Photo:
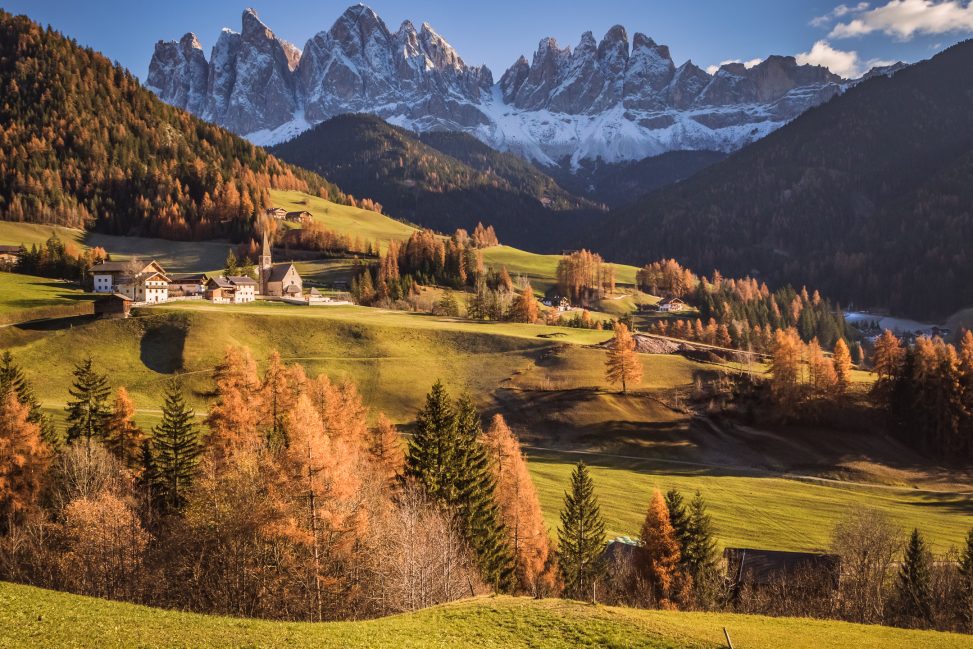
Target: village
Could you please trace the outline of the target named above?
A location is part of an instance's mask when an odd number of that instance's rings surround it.
[[[104,261],[93,266],[90,273],[91,291],[105,296],[96,303],[96,314],[105,317],[128,317],[132,306],[146,306],[184,300],[205,300],[215,304],[247,304],[259,299],[298,305],[336,305],[349,303],[322,294],[316,287],[305,289],[302,277],[293,263],[274,264],[268,237],[264,234],[262,250],[255,272],[256,278],[245,275],[228,275],[221,273],[172,274],[168,272],[155,260],[143,261],[132,259],[124,261]]]

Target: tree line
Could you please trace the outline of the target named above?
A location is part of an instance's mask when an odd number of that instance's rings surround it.
[[[127,70],[53,30],[45,29],[25,18],[0,11],[0,85],[3,89],[0,117],[0,219],[92,228],[108,233],[194,240],[222,237],[238,240],[254,232],[257,212],[270,205],[269,188],[301,190],[345,204],[350,201],[337,187],[316,175],[284,163],[242,139],[160,101]]]

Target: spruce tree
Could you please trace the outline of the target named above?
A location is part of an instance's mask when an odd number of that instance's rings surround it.
[[[680,547],[680,551],[684,554],[686,549],[688,526],[688,518],[684,500],[680,492],[677,489],[673,488],[666,492],[664,499],[665,504],[669,513],[670,524],[673,528]]]
[[[567,595],[579,599],[594,595],[594,583],[601,573],[601,556],[605,543],[605,525],[594,490],[593,482],[584,463],[579,462],[572,474],[570,492],[565,492],[564,507],[560,515],[561,525],[558,531],[560,565]]]
[[[191,485],[198,459],[202,449],[196,427],[193,422],[194,412],[185,404],[180,387],[174,383],[168,386],[163,407],[163,420],[154,430],[151,453],[146,456],[149,464],[143,468],[154,473],[153,491],[157,501],[163,511],[172,512],[177,511],[185,505],[187,491]]]
[[[19,402],[28,408],[28,422],[37,425],[40,430],[42,439],[49,448],[56,449],[59,445],[60,440],[55,425],[51,418],[43,414],[40,403],[35,394],[32,386],[26,377],[21,367],[14,363],[12,354],[8,351],[4,351],[0,358],[0,401],[4,398],[8,392],[14,392]]]
[[[430,498],[445,503],[455,503],[457,499],[456,486],[458,476],[459,464],[458,450],[455,443],[456,417],[451,400],[441,381],[437,381],[427,395],[424,407],[418,411],[416,426],[406,459],[405,476],[415,479],[419,483]]]
[[[706,510],[706,505],[701,493],[697,490],[689,505],[687,517],[686,539],[682,558],[683,564],[693,580],[693,588],[698,604],[705,606],[712,601],[715,592],[718,562],[717,547],[712,519]]]
[[[495,482],[491,474],[487,455],[480,438],[482,433],[479,415],[469,398],[462,398],[455,407],[442,383],[438,381],[427,396],[425,405],[417,414],[417,425],[406,460],[405,475],[416,480],[430,498],[442,504],[449,513],[457,517],[466,541],[472,549],[484,580],[499,590],[509,590],[513,584],[514,564],[511,552],[505,542],[506,537],[495,496]]]
[[[482,441],[482,430],[480,416],[471,399],[465,395],[457,401],[456,416],[457,455],[461,469],[457,477],[456,491],[457,497],[457,513],[464,527],[466,539],[475,554],[478,566],[485,581],[500,591],[509,591],[513,586],[515,567],[512,551],[505,541],[507,537],[496,498],[496,483],[491,470],[487,453]]]
[[[973,528],[968,533],[963,551],[961,555],[959,564],[960,582],[959,594],[960,600],[958,608],[962,621],[964,630],[968,633],[973,633]]]
[[[74,371],[75,381],[69,392],[75,400],[68,403],[67,407],[68,417],[67,442],[70,443],[83,438],[87,445],[94,438],[103,438],[106,434],[111,412],[108,402],[111,390],[106,377],[94,371],[92,359],[88,358],[76,366]]]
[[[910,537],[903,562],[896,581],[895,598],[901,623],[908,626],[927,627],[932,621],[932,603],[931,584],[932,558],[918,529],[914,529]]]

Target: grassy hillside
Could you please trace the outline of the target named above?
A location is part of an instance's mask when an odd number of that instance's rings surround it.
[[[222,268],[228,252],[232,245],[226,241],[186,242],[151,238],[110,235],[70,228],[24,223],[0,221],[0,244],[11,245],[40,245],[54,233],[63,241],[86,247],[102,247],[117,260],[135,257],[143,259],[156,259],[168,270],[176,272],[200,272]]]
[[[91,296],[86,294],[76,285],[58,280],[4,272],[0,272],[0,324],[22,321],[33,318],[69,316],[92,312]]]
[[[432,382],[441,377],[451,392],[470,391],[486,410],[504,412],[525,440],[547,520],[553,530],[571,467],[581,457],[591,464],[611,533],[636,534],[652,487],[677,486],[688,493],[700,487],[708,499],[724,544],[803,549],[826,547],[829,528],[855,503],[881,507],[903,526],[920,526],[938,549],[960,542],[969,525],[973,504],[970,497],[926,493],[912,488],[881,489],[784,480],[768,459],[778,453],[766,434],[752,439],[699,435],[685,415],[662,406],[651,396],[655,390],[690,387],[696,379],[720,368],[675,356],[642,355],[647,394],[623,396],[603,390],[604,352],[589,345],[605,340],[607,332],[502,323],[480,323],[360,307],[299,307],[270,303],[235,306],[184,303],[143,310],[144,316],[130,319],[0,328],[0,347],[11,350],[33,380],[40,398],[49,411],[63,417],[72,364],[90,355],[114,386],[129,387],[142,425],[153,426],[159,418],[159,394],[168,377],[181,373],[193,406],[203,413],[211,383],[210,372],[228,344],[247,345],[262,363],[272,349],[278,349],[287,361],[302,363],[310,373],[355,379],[367,403],[408,427]],[[818,435],[802,446],[786,438],[775,443],[807,459],[822,438]],[[847,455],[868,456],[868,448],[848,442]],[[846,449],[830,439],[840,456]],[[834,458],[823,457],[819,461],[827,466]]]
[[[429,136],[430,146],[405,130],[369,115],[341,115],[324,122],[288,141],[272,147],[271,151],[282,159],[326,176],[354,196],[367,196],[383,204],[385,213],[444,232],[450,232],[459,227],[472,231],[478,222],[493,225],[503,241],[524,247],[546,251],[559,250],[570,237],[568,230],[573,224],[601,217],[603,212],[591,202],[572,196],[536,168],[511,154],[493,151],[469,135],[459,134]]]
[[[340,205],[299,192],[273,190],[270,194],[274,205],[290,210],[307,210],[321,223],[333,231],[353,237],[357,236],[367,241],[386,242],[390,240],[406,240],[416,228],[378,213]],[[533,253],[504,245],[483,250],[484,265],[496,267],[506,266],[511,275],[524,275],[531,279],[535,289],[545,291],[556,283],[556,271],[561,255],[546,255]],[[633,266],[615,264],[616,280],[621,285],[633,286],[637,269]]]
[[[737,647],[748,649],[836,649],[850,647],[861,649],[951,649],[969,646],[969,636],[793,618],[773,618],[728,614],[645,611],[589,605],[576,602],[505,597],[471,599],[416,612],[371,621],[330,623],[285,623],[201,615],[156,609],[0,582],[0,647],[68,646],[84,647],[221,647],[356,648],[497,647],[551,649],[589,647],[672,649],[696,649],[725,647],[724,626]]]

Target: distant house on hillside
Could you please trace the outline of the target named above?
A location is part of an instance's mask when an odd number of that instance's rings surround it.
[[[202,296],[205,290],[207,279],[206,274],[195,274],[172,276],[169,286],[169,293],[170,297],[187,297]]]
[[[158,262],[141,263],[136,260],[122,262],[103,262],[92,267],[91,272],[93,291],[97,293],[117,293],[128,297],[135,302],[160,303],[167,301],[170,278]]]
[[[821,588],[833,590],[838,587],[840,576],[840,559],[838,555],[828,554],[766,550],[745,548],[726,548],[724,552],[728,578],[732,581],[734,593],[744,586],[755,588],[767,587],[782,579],[804,578],[812,581]]]
[[[276,220],[283,220],[288,212],[284,208],[278,207],[270,207],[265,212],[266,216],[273,218]]]
[[[117,293],[113,293],[95,301],[94,307],[96,316],[104,318],[125,318],[129,317],[132,301],[128,296]]]
[[[572,307],[570,300],[566,297],[555,294],[545,298],[541,301],[543,305],[554,308],[557,310],[562,312],[570,310]]]
[[[685,309],[687,304],[678,297],[666,297],[658,303],[657,308],[658,312],[679,312]]]
[[[209,278],[206,284],[204,298],[215,303],[230,304],[242,304],[254,302],[258,283],[250,277],[234,276]]]
[[[301,224],[308,224],[314,219],[311,213],[307,211],[293,211],[291,212],[287,212],[284,218],[285,221]]]
[[[18,245],[0,245],[0,267],[9,268],[14,266],[18,261],[24,249]]]

